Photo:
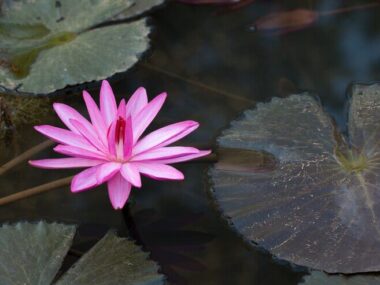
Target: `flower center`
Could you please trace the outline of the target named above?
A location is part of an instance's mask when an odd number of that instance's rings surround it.
[[[345,152],[341,152],[339,151],[335,153],[335,156],[338,162],[342,167],[345,170],[349,172],[359,173],[367,169],[369,165],[367,157],[362,153],[359,152],[355,150],[350,149]]]
[[[124,141],[126,125],[126,122],[120,115],[116,122],[115,135],[116,155],[118,159],[123,159],[124,155]]]
[[[121,117],[119,115],[119,117],[116,123],[115,138],[116,143],[123,143],[124,141],[124,137],[126,125],[126,121]]]

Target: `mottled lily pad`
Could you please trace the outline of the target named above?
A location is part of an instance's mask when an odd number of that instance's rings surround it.
[[[127,23],[114,22],[110,25],[99,25],[109,21],[119,14],[128,12],[128,8],[135,9],[135,1],[127,0],[85,0],[81,1],[71,0],[60,1],[42,0],[17,0],[3,3],[0,19],[0,86],[10,92],[16,92],[38,94],[47,94],[65,87],[91,81],[103,79],[119,72],[125,71],[135,64],[140,56],[149,46],[149,30],[144,19]],[[144,6],[147,10],[149,6]]]
[[[317,271],[313,271],[311,274],[304,277],[302,282],[298,284],[301,285],[357,285],[376,285],[380,284],[380,276],[372,274],[362,274],[350,276],[338,275],[329,275],[322,272]]]
[[[36,224],[28,223],[20,223],[13,225],[5,225],[0,228],[0,284],[15,285],[27,284],[44,285],[52,284],[72,243],[76,230],[75,226],[52,223],[40,222]],[[110,232],[87,253],[54,284],[61,285],[68,284],[79,285],[102,284],[116,285],[131,284],[147,285],[163,284],[163,276],[157,273],[158,267],[154,262],[147,260],[148,254],[144,252],[130,240],[117,237],[114,232]]]
[[[221,148],[236,148],[248,151],[260,151],[274,157],[275,163],[263,171],[258,171],[245,167],[245,171],[235,166],[229,168],[230,162],[222,159],[211,171],[214,195],[222,211],[231,221],[233,225],[246,239],[254,242],[268,250],[279,258],[301,265],[333,273],[347,273],[380,271],[380,84],[370,86],[357,86],[353,88],[348,117],[348,136],[343,136],[335,127],[332,120],[315,98],[306,94],[294,95],[284,99],[275,98],[269,103],[258,104],[256,108],[245,113],[243,118],[232,123],[231,128],[225,131],[218,140]]]

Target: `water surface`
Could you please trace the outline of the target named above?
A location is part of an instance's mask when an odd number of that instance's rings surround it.
[[[151,128],[161,127],[166,124],[187,119],[198,120],[201,124],[200,129],[180,143],[215,148],[215,140],[222,130],[245,109],[254,107],[255,102],[265,102],[276,96],[283,96],[294,91],[309,91],[317,95],[326,109],[335,119],[340,129],[345,130],[347,94],[348,86],[355,82],[370,82],[380,80],[380,7],[323,17],[316,23],[304,30],[275,36],[252,31],[249,27],[260,17],[274,11],[308,8],[324,11],[334,10],[342,7],[370,3],[366,1],[340,1],[336,0],[304,1],[266,1],[262,0],[232,13],[222,13],[215,7],[189,6],[173,2],[153,13],[150,23],[154,27],[151,50],[144,56],[144,60],[128,72],[114,78],[115,93],[120,97],[129,96],[138,86],[145,86],[151,98],[160,92],[167,91],[169,95],[167,103]],[[184,182],[158,182],[145,179],[141,190],[134,190],[130,207],[123,212],[116,212],[112,210],[104,187],[73,196],[66,187],[1,208],[1,221],[28,219],[45,219],[84,224],[94,228],[115,227],[122,232],[128,231],[148,250],[152,252],[152,258],[160,263],[171,284],[243,284],[284,285],[296,284],[305,273],[303,269],[275,260],[266,252],[251,246],[230,229],[208,193],[210,186],[207,175],[208,163],[187,163],[179,167],[187,175]],[[0,178],[1,194],[4,195],[75,173],[75,171],[43,171],[23,164]],[[43,140],[29,125],[17,131],[16,145],[2,146],[1,161],[5,161],[17,153],[30,147]],[[54,98],[73,105],[84,111],[80,96],[76,94]],[[36,156],[41,158],[53,155],[49,149]],[[45,122],[58,123],[47,118]],[[91,94],[99,94],[95,88]]]

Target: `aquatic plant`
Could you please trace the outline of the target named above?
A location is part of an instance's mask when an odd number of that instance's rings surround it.
[[[71,86],[91,81],[104,79],[116,73],[126,71],[136,63],[141,55],[149,46],[148,34],[150,30],[144,19],[125,23],[121,21],[134,19],[149,9],[163,2],[163,0],[94,0],[87,0],[79,1],[71,0],[61,1],[39,0],[23,1],[5,1],[2,5],[0,20],[0,86],[8,92],[12,93],[45,94]]]
[[[347,137],[343,136],[336,128],[331,118],[325,113],[317,100],[308,94],[294,95],[284,99],[274,98],[270,103],[258,104],[256,109],[247,111],[241,120],[233,122],[232,127],[224,132],[218,141],[221,148],[237,148],[247,151],[259,151],[271,158],[258,171],[247,163],[238,169],[230,158],[221,158],[211,172],[214,196],[220,207],[238,231],[247,239],[270,251],[277,257],[297,264],[333,273],[350,273],[380,271],[380,195],[380,151],[379,147],[380,85],[363,86],[358,84],[354,88],[350,104]]]
[[[82,93],[91,119],[91,123],[71,107],[58,103],[54,103],[54,108],[59,117],[69,130],[59,128],[47,125],[35,126],[36,130],[60,144],[53,149],[57,152],[72,157],[29,161],[33,166],[50,169],[88,167],[73,178],[71,185],[71,191],[75,193],[86,190],[107,182],[109,195],[112,204],[115,209],[122,209],[129,196],[132,186],[141,188],[141,180],[140,173],[157,180],[181,180],[185,178],[182,173],[168,164],[181,162],[208,155],[211,151],[201,151],[192,147],[168,146],[184,137],[198,128],[199,124],[194,121],[185,121],[169,125],[153,132],[140,139],[141,136],[160,110],[166,98],[166,93],[162,93],[149,102],[144,88],[139,88],[126,103],[123,98],[118,107],[112,90],[108,82],[103,81],[100,93],[100,110],[92,98],[87,92]]]
[[[115,233],[110,231],[93,247],[86,253],[55,283],[55,280],[73,241],[77,226],[54,223],[48,223],[44,222],[32,223],[23,222],[18,224],[4,225],[0,228],[0,242],[2,246],[0,253],[0,283],[9,285],[24,284],[46,285],[51,284],[61,285],[70,284],[80,284],[84,285],[97,284],[150,284],[164,284],[164,276],[158,273],[158,268],[157,264],[148,259],[148,253],[144,252],[132,241],[125,238],[117,237]]]
[[[339,9],[328,11],[318,11],[310,9],[297,9],[286,11],[281,11],[272,13],[261,17],[256,20],[252,27],[254,31],[268,32],[273,35],[279,35],[297,31],[304,29],[313,25],[322,17],[327,16],[331,16],[361,10],[368,9],[376,7],[380,5],[378,2],[369,3],[355,6],[339,8]]]
[[[18,96],[12,96],[0,93],[0,139],[7,145],[11,144],[17,133],[17,129],[23,126],[27,125],[40,123],[42,119],[46,118],[49,112],[50,100],[46,98],[41,98]]]

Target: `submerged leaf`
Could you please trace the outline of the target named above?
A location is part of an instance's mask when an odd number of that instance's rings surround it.
[[[125,71],[136,63],[139,57],[148,47],[149,43],[148,36],[149,30],[144,20],[128,23],[118,23],[111,25],[98,27],[99,25],[123,13],[137,14],[158,3],[150,0],[138,2],[125,0],[85,0],[81,1],[69,0],[61,1],[39,0],[28,1],[23,0],[3,4],[2,14],[0,18],[0,85],[8,90],[26,93],[50,93],[68,86],[106,78],[118,72]]]
[[[322,285],[320,284],[327,285],[376,285],[380,284],[380,276],[372,274],[360,275],[347,276],[341,275],[329,275],[322,272],[316,271],[312,271],[310,275],[305,276],[303,282],[299,283],[299,285]]]
[[[287,11],[282,11],[269,14],[258,19],[253,25],[253,29],[257,31],[269,32],[277,35],[300,30],[310,26],[319,20],[320,17],[325,16],[329,16],[347,13],[355,11],[368,9],[373,8],[380,5],[378,2],[373,2],[364,4],[338,8],[339,9],[324,11],[317,11],[309,9],[298,9]]]
[[[258,104],[256,109],[245,112],[244,118],[233,123],[231,128],[223,133],[219,140],[220,147],[259,151],[272,154],[276,159],[276,165],[272,171],[258,172],[243,172],[238,169],[225,169],[217,164],[211,171],[214,195],[225,214],[244,237],[257,243],[270,251],[278,257],[299,264],[333,273],[340,272],[347,273],[380,271],[380,191],[380,133],[378,127],[380,119],[380,84],[371,86],[356,86],[353,91],[349,113],[349,131],[348,142],[335,130],[333,122],[314,98],[306,94],[294,95],[284,99],[274,98],[271,103]]]
[[[297,9],[295,10],[278,12],[264,16],[258,19],[254,24],[254,29],[258,31],[274,32],[278,34],[281,33],[285,33],[305,28],[311,25],[317,21],[319,17],[319,15],[317,11],[305,9]]]
[[[46,285],[51,284],[62,264],[63,260],[71,245],[76,230],[74,226],[52,223],[39,222],[38,224],[20,223],[13,225],[6,225],[0,228],[0,284],[15,285],[31,284],[36,285]],[[154,262],[148,260],[148,255],[132,242],[124,238],[118,238],[114,232],[110,232],[101,240],[72,267],[56,284],[90,285],[95,284],[120,285],[126,284],[131,285],[136,284],[145,285],[163,284],[163,276],[157,273],[158,267]]]

